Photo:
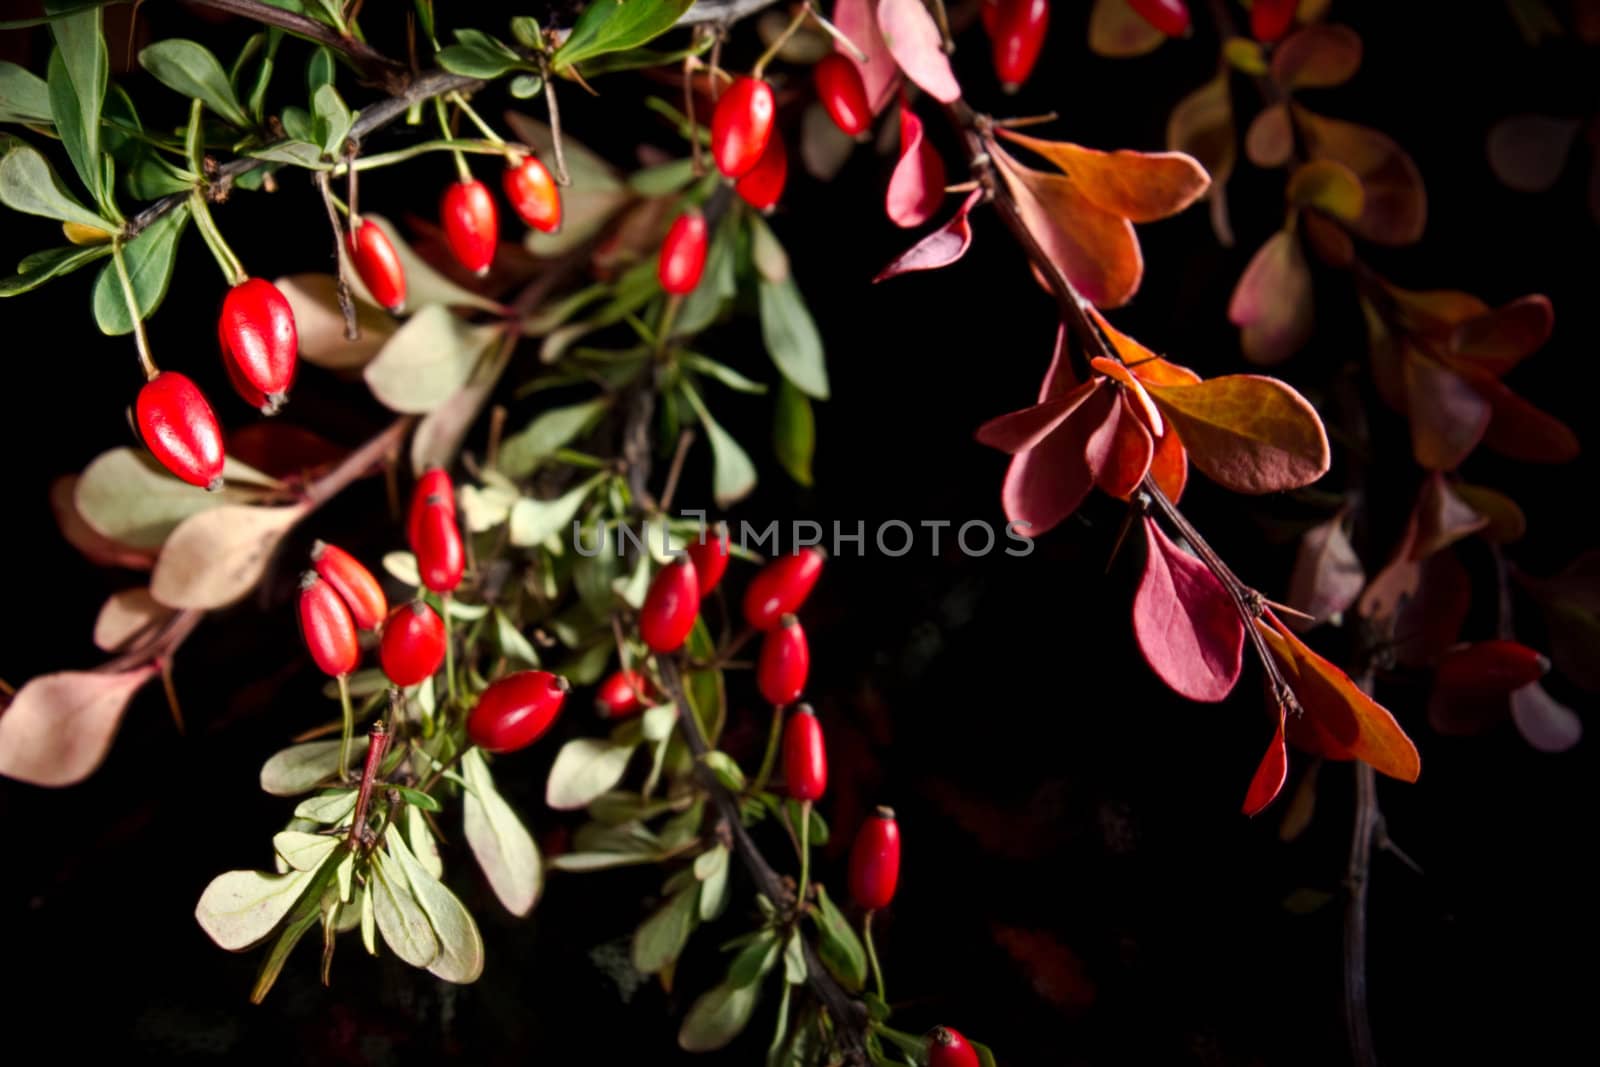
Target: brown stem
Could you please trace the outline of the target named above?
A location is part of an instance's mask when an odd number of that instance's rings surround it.
[[[328,173],[320,170],[315,175],[315,181],[325,207],[333,236],[337,299],[344,319],[346,340],[354,342],[359,339],[360,334],[356,311],[343,267],[344,261],[342,253],[343,232],[334,203]],[[356,213],[352,197],[350,208],[353,219]],[[355,171],[353,167],[350,172],[353,178]]]
[[[372,73],[382,73],[405,69],[402,65],[388,58],[364,42],[340,34],[331,27],[305,16],[256,0],[191,0],[191,5],[243,16],[259,23],[279,27],[294,35],[332,48],[344,54]]]
[[[388,746],[389,736],[384,721],[380,719],[373,724],[369,734],[369,745],[364,764],[348,840],[351,850],[362,846],[371,797],[382,762]]]
[[[1381,826],[1381,813],[1377,801],[1375,772],[1370,764],[1359,760],[1354,763],[1356,778],[1356,805],[1346,877],[1347,898],[1344,928],[1344,1015],[1351,1062],[1356,1067],[1376,1067],[1377,1061],[1371,1027],[1367,974],[1367,928],[1366,913],[1372,848]],[[1362,680],[1366,689],[1371,677]]]

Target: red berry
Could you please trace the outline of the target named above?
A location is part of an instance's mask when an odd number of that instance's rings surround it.
[[[1129,6],[1156,29],[1170,37],[1177,37],[1186,34],[1190,27],[1190,13],[1184,0],[1128,0]]]
[[[600,684],[596,699],[596,709],[601,718],[608,719],[624,718],[643,709],[649,700],[649,683],[641,672],[626,668],[613,673]]]
[[[358,276],[370,294],[379,304],[392,312],[397,311],[404,305],[407,291],[405,274],[399,258],[387,235],[377,226],[357,218],[352,220],[352,227],[347,238],[347,247]]]
[[[299,619],[304,639],[314,661],[323,672],[335,677],[349,674],[356,667],[360,652],[355,625],[349,610],[335,589],[313,572],[308,572],[302,577],[299,607]]]
[[[928,1067],[980,1067],[980,1060],[976,1051],[959,1032],[947,1027],[937,1027],[927,1036],[928,1050],[927,1059]]]
[[[848,872],[850,891],[857,904],[867,910],[879,910],[888,906],[895,894],[899,873],[901,849],[899,830],[893,810],[880,806],[860,827],[852,847]]]
[[[1268,43],[1275,42],[1284,36],[1293,24],[1298,5],[1298,0],[1255,0],[1251,9],[1251,22],[1252,34],[1259,42]]]
[[[821,572],[824,556],[819,548],[811,546],[789,556],[783,557],[767,565],[750,581],[743,603],[745,617],[750,626],[760,630],[769,630],[777,626],[784,615],[795,613],[811,592]]]
[[[809,705],[801,704],[790,718],[785,728],[782,753],[786,788],[790,796],[803,801],[815,801],[825,793],[827,781],[827,762],[822,730],[813,710]]]
[[[446,658],[446,633],[443,621],[434,609],[425,602],[419,600],[396,607],[384,623],[379,652],[383,672],[394,684],[403,687],[415,685],[433,676]]]
[[[704,217],[697,210],[690,210],[679,216],[672,224],[663,242],[658,263],[658,277],[663,290],[672,295],[687,295],[697,287],[702,275],[707,254],[708,232]]]
[[[804,689],[809,671],[809,649],[803,628],[793,615],[785,615],[777,629],[767,634],[760,653],[757,670],[758,689],[768,702],[775,705],[786,705],[798,699]]]
[[[503,175],[503,187],[508,200],[516,213],[526,224],[542,232],[551,233],[559,229],[562,217],[562,204],[559,189],[549,170],[538,158],[530,156],[506,168]]]
[[[225,297],[219,321],[219,334],[225,359],[231,360],[230,373],[235,369],[255,390],[245,398],[249,401],[262,393],[273,411],[281,404],[295,374],[298,345],[296,326],[291,306],[275,285],[262,279],[251,278],[231,288]]]
[[[493,260],[498,240],[498,217],[495,203],[487,187],[480,180],[452,182],[441,197],[440,216],[448,247],[455,258],[463,267],[477,275],[485,274]]]
[[[661,569],[652,581],[640,614],[639,623],[640,633],[647,646],[657,653],[672,653],[683,645],[692,629],[698,613],[700,594],[697,572],[691,559],[685,555]]]
[[[1049,0],[999,0],[989,28],[995,68],[1003,87],[1009,92],[1014,90],[1027,80],[1036,63],[1047,31],[1050,8]]]
[[[736,79],[717,101],[712,117],[711,132],[712,153],[720,172],[731,178],[739,178],[756,166],[766,148],[773,131],[775,115],[775,100],[771,87],[758,79],[744,76]]]
[[[336,590],[345,602],[357,626],[363,629],[376,630],[388,611],[387,599],[379,582],[369,570],[345,550],[318,540],[312,547],[311,556],[316,572]]]
[[[705,597],[717,586],[727,569],[729,558],[729,537],[726,523],[720,522],[709,534],[705,531],[687,546],[686,552],[695,565],[701,598]]]
[[[861,135],[870,127],[872,114],[864,83],[858,68],[848,57],[838,53],[832,53],[820,60],[814,70],[814,80],[819,99],[834,123],[844,132],[853,137]]]
[[[431,498],[424,508],[417,530],[417,540],[412,544],[422,582],[428,589],[441,593],[451,592],[459,586],[464,572],[465,562],[464,545],[453,508],[437,497]]]
[[[424,472],[414,489],[408,514],[407,529],[407,542],[414,547],[417,543],[421,520],[429,501],[436,501],[448,507],[452,517],[456,512],[456,502],[452,480],[446,471],[433,466]]]
[[[187,376],[171,371],[159,373],[142,387],[136,401],[136,420],[143,440],[163,466],[187,483],[209,489],[220,488],[225,457],[220,427],[210,406],[196,385]]]
[[[220,321],[218,334],[224,368],[237,393],[248,406],[268,415],[275,414],[278,408],[273,402],[246,377],[233,356]]]
[[[768,141],[768,146],[755,167],[739,178],[735,184],[735,192],[755,209],[768,213],[780,199],[786,182],[788,163],[787,152],[781,135],[774,134]]]
[[[560,711],[569,687],[565,679],[545,671],[529,670],[506,676],[493,683],[482,694],[467,721],[467,736],[471,742],[491,752],[510,752],[529,746],[547,731]]]

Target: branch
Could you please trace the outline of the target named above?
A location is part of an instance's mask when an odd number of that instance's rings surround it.
[[[1371,1026],[1368,990],[1366,909],[1372,846],[1381,826],[1382,817],[1378,806],[1375,773],[1371,765],[1359,760],[1355,762],[1356,784],[1356,808],[1346,878],[1347,898],[1344,927],[1344,964],[1343,973],[1345,1025],[1351,1061],[1354,1067],[1376,1067],[1377,1061]],[[1365,689],[1371,685],[1369,676],[1358,683]]]
[[[191,0],[191,6],[205,8],[243,16],[261,24],[278,27],[294,35],[336,49],[360,64],[395,71],[403,70],[404,66],[383,55],[366,43],[341,34],[325,24],[303,15],[256,0]]]

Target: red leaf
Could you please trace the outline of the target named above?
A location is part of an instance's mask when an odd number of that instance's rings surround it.
[[[1426,223],[1427,203],[1422,177],[1409,155],[1388,136],[1370,128],[1320,116],[1296,106],[1296,124],[1313,159],[1332,159],[1347,166],[1361,178],[1365,193],[1364,212],[1353,228],[1362,236],[1377,243],[1391,245],[1409,244],[1420,238]]]
[[[948,222],[925,237],[886,267],[872,280],[876,283],[909,272],[939,269],[959,261],[966,253],[973,239],[968,213],[982,196],[982,190],[973,190]]]
[[[1471,608],[1472,592],[1469,574],[1453,552],[1440,552],[1420,564],[1413,562],[1414,586],[1400,602],[1394,617],[1393,630],[1396,636],[1393,652],[1396,661],[1404,666],[1429,667],[1458,642]]]
[[[1145,426],[1130,408],[1125,395],[1113,406],[1105,421],[1090,437],[1086,455],[1098,487],[1109,495],[1125,500],[1129,499],[1142,481],[1151,464],[1155,444]]]
[[[1452,353],[1477,369],[1500,378],[1547,343],[1553,329],[1553,309],[1547,297],[1536,294],[1517,299],[1491,312],[1461,322],[1454,329],[1450,343]]]
[[[1211,178],[1195,159],[1181,152],[1146,153],[1126,150],[1107,152],[1088,148],[1068,142],[1038,139],[1001,127],[999,135],[1048,159],[1072,181],[1087,199],[1106,211],[1138,223],[1155,221],[1177,214],[1205,194]]]
[[[1256,166],[1266,169],[1274,169],[1287,164],[1294,154],[1294,135],[1287,104],[1280,103],[1266,107],[1255,116],[1246,131],[1245,144],[1246,155]]]
[[[1242,811],[1247,816],[1254,816],[1266,808],[1278,795],[1286,779],[1288,765],[1284,727],[1284,712],[1279,708],[1277,715],[1277,726],[1267,749],[1250,782]]]
[[[922,120],[906,105],[902,104],[900,115],[901,139],[900,158],[891,176],[887,191],[886,210],[889,218],[898,225],[909,228],[921,225],[933,215],[944,198],[945,170],[941,157],[925,139]]]
[[[911,81],[942,103],[951,103],[961,97],[961,88],[954,75],[937,26],[922,0],[878,0],[877,23],[887,47],[898,65]]]
[[[1424,480],[1417,503],[1417,535],[1411,551],[1411,558],[1420,560],[1486,527],[1489,519],[1475,511],[1456,495],[1440,473],[1434,472]]]
[[[1203,563],[1183,551],[1163,533],[1153,518],[1146,517],[1147,563],[1133,605],[1133,628],[1141,651],[1154,672],[1178,694],[1199,702],[1216,702],[1225,698],[1235,685],[1241,672],[1245,629],[1235,603],[1216,576]]]
[[[1352,78],[1359,68],[1362,56],[1362,40],[1356,33],[1344,26],[1322,23],[1317,23],[1303,29],[1284,40],[1273,51],[1271,71],[1274,80],[1286,89],[1337,87]]]
[[[1035,447],[1046,437],[1055,431],[1099,386],[1100,381],[1084,383],[1068,393],[1023,410],[994,418],[983,424],[976,432],[976,438],[980,443],[1013,455]]]
[[[866,55],[866,62],[858,60],[851,50],[842,50],[860,72],[873,113],[880,114],[892,99],[898,80],[899,70],[879,30],[872,0],[836,0],[833,20],[836,27]]]
[[[282,479],[304,476],[335,464],[347,454],[348,450],[307,429],[275,419],[252,423],[226,434],[226,454],[266,474]]]
[[[1483,441],[1485,446],[1502,455],[1527,462],[1564,463],[1576,458],[1581,450],[1574,432],[1562,421],[1540,409],[1498,381],[1484,378],[1476,381],[1486,397],[1492,413]]]
[[[1314,326],[1312,282],[1309,268],[1296,236],[1285,229],[1273,235],[1254,256],[1236,286],[1229,307],[1229,320],[1242,328],[1241,343],[1245,356],[1256,364],[1270,365],[1281,362],[1301,349],[1310,338]]]
[[[1299,631],[1318,625],[1347,610],[1358,598],[1365,584],[1365,573],[1344,529],[1343,515],[1312,528],[1303,535],[1289,584],[1288,603],[1315,620],[1307,625],[1291,619],[1290,625]]]
[[[1138,341],[1116,329],[1097,309],[1090,308],[1090,314],[1110,342],[1117,355],[1133,375],[1146,385],[1197,385],[1202,379],[1193,371],[1158,356]]]
[[[1576,713],[1550,696],[1541,684],[1533,683],[1514,692],[1511,696],[1511,714],[1516,727],[1528,744],[1540,751],[1553,753],[1565,751],[1575,746],[1582,737],[1582,724]]]
[[[1149,475],[1168,498],[1175,503],[1181,499],[1187,482],[1189,463],[1187,453],[1177,433],[1169,428],[1168,432],[1155,441],[1155,451],[1151,461]]]
[[[1181,438],[1192,461],[1203,473],[1235,492],[1259,494],[1298,488],[1317,480],[1328,469],[1330,458],[1326,433],[1314,409],[1299,393],[1276,379],[1252,375],[1230,375],[1187,386],[1151,386],[1150,393]]]
[[[1002,491],[1003,508],[1009,521],[1018,524],[1016,532],[1023,536],[1038,537],[1052,529],[1072,514],[1094,486],[1095,478],[1087,459],[1090,435],[1104,422],[1114,399],[1109,390],[1095,390],[1054,433],[1047,436],[1035,447],[1015,455],[1008,469]]]
[[[1068,393],[1079,384],[1073,370],[1067,346],[1068,335],[1066,327],[1063,322],[1058,327],[1050,365],[1042,382],[1039,398],[1040,402]]]
[[[1492,413],[1490,404],[1473,385],[1445,366],[1408,348],[1402,358],[1414,456],[1420,465],[1429,470],[1453,470],[1460,465],[1483,438]]]
[[[1158,436],[1164,433],[1164,422],[1157,407],[1139,379],[1123,363],[1103,357],[1094,357],[1090,362],[1092,369],[1115,381],[1123,387],[1130,405],[1139,413],[1151,433]]]
[[[1018,964],[1039,996],[1048,1003],[1064,1012],[1078,1014],[1092,1005],[1096,997],[1096,986],[1086,973],[1085,965],[1070,949],[1046,931],[998,925],[992,926],[996,940]]]
[[[41,786],[64,786],[78,783],[94,771],[103,760],[122,717],[135,692],[159,671],[154,663],[119,673],[71,671],[41,676],[22,686],[0,717],[0,775]]]

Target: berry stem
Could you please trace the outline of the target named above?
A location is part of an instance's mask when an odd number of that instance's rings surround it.
[[[833,23],[818,12],[812,11],[813,21],[851,54],[860,63],[869,63],[869,55]]]
[[[795,33],[799,30],[806,20],[814,15],[811,5],[808,1],[800,9],[781,33],[758,59],[751,69],[750,76],[760,81],[766,67]]]
[[[863,921],[863,939],[879,1000],[886,1002],[885,984],[881,967],[873,938],[873,920],[876,910],[868,910]]]
[[[186,733],[184,720],[175,685],[173,670],[173,659],[169,656],[162,656],[159,661],[159,665],[165,693],[171,714],[177,731],[180,736]]]
[[[212,215],[204,192],[197,188],[191,195],[191,212],[203,238],[230,286],[237,286],[248,278],[241,262],[228,245]]]
[[[441,616],[444,624],[445,640],[447,687],[448,700],[452,706],[457,702],[457,686],[455,666],[454,643],[450,610],[452,599],[451,594],[445,593],[442,597],[442,607]]]
[[[801,806],[799,838],[799,849],[801,868],[797,897],[799,905],[803,907],[808,895],[810,870],[810,847],[809,843],[811,814],[813,804],[812,800],[804,800]]]
[[[756,777],[751,788],[752,792],[759,793],[763,790],[775,766],[784,720],[782,707],[774,705],[765,751]]]
[[[449,118],[444,97],[440,96],[434,98],[435,109],[439,124],[444,138],[451,141],[455,140],[454,132]],[[453,147],[451,151],[460,181],[469,182],[473,180],[471,172],[463,152]]]
[[[348,778],[349,757],[354,727],[354,713],[347,674],[342,674],[336,677],[341,701],[342,725],[339,754],[338,777],[341,782]]]
[[[488,141],[495,145],[504,147],[507,143],[481,117],[469,104],[464,94],[460,92],[455,92],[450,95],[451,101],[480,131]],[[502,154],[510,154],[502,150]]]
[[[148,381],[153,379],[160,373],[151,356],[142,316],[126,265],[121,240],[114,240],[112,244],[112,255],[114,264],[132,324],[132,330],[141,367]]]
[[[356,310],[351,294],[346,272],[346,257],[344,248],[343,233],[331,188],[331,183],[327,172],[318,172],[315,180],[324,203],[334,240],[334,254],[337,284],[336,291],[345,326],[344,333],[347,340],[354,341],[359,339],[360,333]],[[357,218],[352,215],[352,227],[359,225]]]
[[[658,361],[665,357],[672,328],[683,301],[682,294],[671,294],[663,307],[657,326],[654,355]]]
[[[550,75],[548,53],[542,51],[539,55],[540,72],[544,82],[544,95],[546,99],[550,126],[555,167],[555,179],[560,186],[569,186],[571,181],[566,164],[562,140],[560,111],[554,83]]]

